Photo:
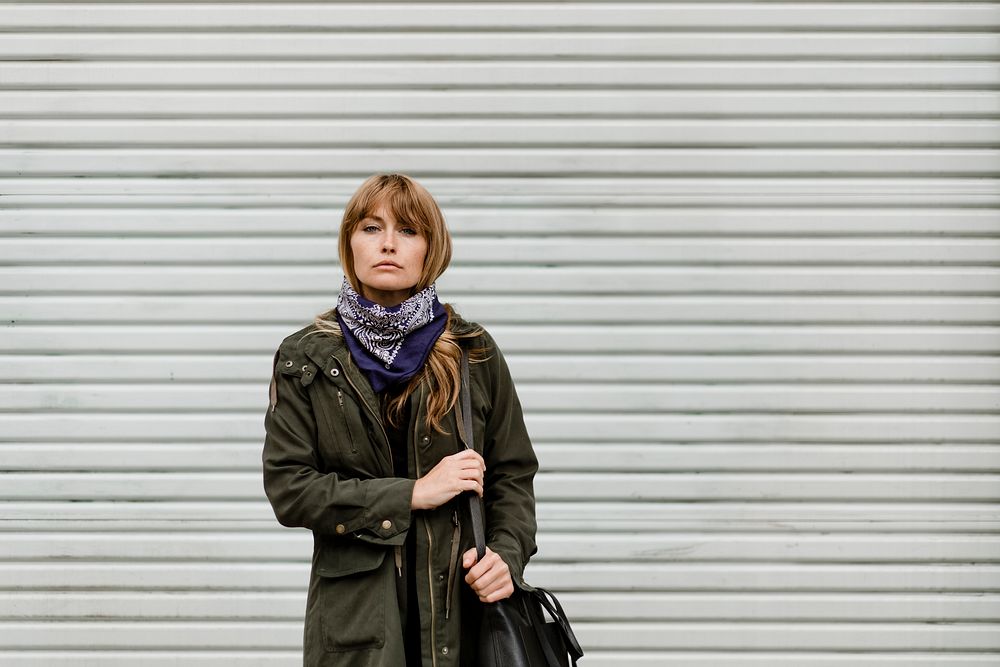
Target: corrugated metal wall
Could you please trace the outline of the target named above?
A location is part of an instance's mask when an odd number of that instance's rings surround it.
[[[283,337],[332,304],[339,281],[334,235],[345,201],[365,176],[380,169],[410,172],[438,196],[456,235],[456,261],[440,283],[442,297],[495,332],[513,368],[544,470],[538,477],[540,548],[528,578],[560,592],[588,653],[585,665],[1000,665],[1000,300],[1000,93],[1000,3],[621,3],[240,4],[8,3],[0,7],[0,306],[5,326],[0,361],[0,666],[298,665],[311,537],[277,525],[261,491],[259,461],[272,353]]]

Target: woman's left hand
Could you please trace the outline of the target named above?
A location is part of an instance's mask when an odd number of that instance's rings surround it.
[[[485,557],[477,564],[477,550],[473,547],[463,554],[463,567],[467,569],[471,568],[466,576],[465,580],[479,597],[480,602],[492,603],[510,596],[514,593],[514,586],[508,566],[498,554],[487,547]]]

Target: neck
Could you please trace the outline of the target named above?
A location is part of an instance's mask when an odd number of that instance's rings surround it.
[[[378,304],[385,308],[389,308],[397,306],[415,293],[412,289],[389,291],[375,289],[365,285],[362,285],[361,295],[365,298]]]

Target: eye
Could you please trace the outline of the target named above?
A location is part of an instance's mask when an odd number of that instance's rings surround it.
[[[379,229],[378,225],[372,224],[368,224],[361,227],[362,231],[369,232],[375,232],[379,230]]]
[[[403,234],[415,236],[419,235],[419,231],[412,227],[405,227],[401,230]]]

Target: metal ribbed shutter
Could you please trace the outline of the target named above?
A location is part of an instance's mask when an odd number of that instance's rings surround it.
[[[1000,665],[1000,393],[999,245],[1000,3],[539,3],[402,4],[17,3],[0,5],[0,299],[4,321],[0,429],[0,666],[298,665],[311,535],[279,527],[262,495],[259,467],[271,356],[280,340],[332,304],[339,282],[334,235],[345,201],[366,175],[379,170],[409,172],[438,196],[456,236],[455,263],[439,284],[443,299],[493,330],[511,363],[544,470],[538,477],[540,548],[527,577],[560,593],[587,651],[587,667],[634,665]]]

